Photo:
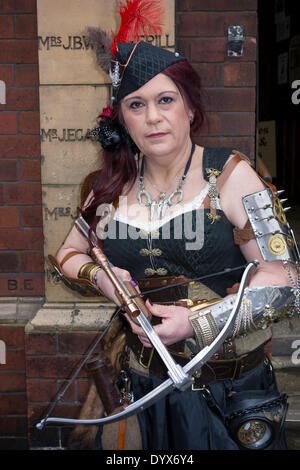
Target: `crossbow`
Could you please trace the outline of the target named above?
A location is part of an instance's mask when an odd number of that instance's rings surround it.
[[[50,417],[51,413],[64,394],[66,389],[58,397],[47,416],[35,426],[40,430],[44,429],[47,423],[74,424],[81,424],[92,425],[113,423],[129,417],[144,410],[174,390],[184,391],[193,385],[195,375],[199,376],[202,367],[213,355],[233,332],[235,321],[237,317],[250,273],[259,264],[257,260],[247,263],[242,276],[238,292],[232,305],[232,310],[225,325],[211,344],[205,347],[199,352],[184,366],[179,365],[173,358],[154,330],[149,320],[149,313],[144,303],[137,300],[141,294],[135,289],[134,285],[122,280],[113,272],[112,267],[102,250],[98,246],[95,234],[91,232],[90,236],[92,243],[92,251],[98,263],[104,270],[115,286],[117,294],[122,304],[115,313],[112,320],[116,318],[119,311],[123,308],[127,311],[133,321],[141,326],[167,368],[169,378],[143,397],[125,407],[123,411],[98,419],[70,419]],[[89,227],[82,217],[75,222],[85,236],[89,237]],[[67,386],[68,387],[96,347],[96,343],[89,352],[77,371],[73,376]],[[111,321],[100,337],[100,341],[111,324]],[[226,273],[232,271],[227,268]],[[194,280],[187,281],[192,283]]]

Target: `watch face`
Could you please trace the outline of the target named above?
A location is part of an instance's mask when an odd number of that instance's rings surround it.
[[[258,449],[265,446],[270,440],[272,436],[271,429],[267,422],[259,419],[253,419],[244,422],[239,428],[237,432],[237,435],[239,443],[248,448]]]
[[[287,248],[287,245],[283,236],[279,235],[275,235],[271,237],[270,238],[268,242],[268,248],[271,253],[278,256],[282,255],[286,252]]]

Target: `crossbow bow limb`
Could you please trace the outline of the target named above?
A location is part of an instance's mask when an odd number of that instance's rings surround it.
[[[194,381],[193,374],[197,374],[201,373],[201,368],[212,356],[232,333],[235,321],[239,311],[244,293],[250,273],[255,266],[259,265],[258,261],[250,262],[245,269],[242,277],[237,295],[231,312],[225,325],[212,343],[204,348],[197,354],[183,367],[176,363],[173,358],[156,333],[147,317],[147,313],[143,303],[137,301],[134,295],[131,295],[134,289],[129,291],[126,285],[111,269],[112,265],[108,261],[101,249],[96,244],[96,236],[92,233],[92,237],[93,252],[98,262],[108,275],[115,286],[120,299],[124,302],[125,308],[133,320],[141,326],[168,369],[169,378],[153,390],[143,397],[129,405],[120,412],[103,418],[88,420],[47,417],[43,419],[36,425],[37,429],[42,430],[48,423],[71,424],[85,424],[89,425],[113,423],[131,416],[147,408],[171,392],[175,389],[183,391],[190,387]],[[78,225],[84,235],[88,237],[88,227],[85,221],[82,228],[83,218]]]

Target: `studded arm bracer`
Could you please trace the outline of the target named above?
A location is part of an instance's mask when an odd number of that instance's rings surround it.
[[[295,294],[295,289],[288,286],[268,286],[266,287],[248,287],[245,292],[241,307],[236,321],[231,339],[248,334],[260,329],[265,329],[271,324],[278,321],[283,318],[293,316],[295,313],[300,314],[299,304],[296,303],[297,294],[299,299],[299,291]],[[199,350],[210,344],[222,329],[228,318],[233,307],[236,295],[192,314],[189,319],[194,330],[195,336]]]

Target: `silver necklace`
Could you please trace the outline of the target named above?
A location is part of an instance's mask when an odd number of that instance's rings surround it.
[[[138,201],[141,206],[148,207],[150,208],[150,221],[152,221],[156,211],[158,219],[163,218],[166,211],[168,207],[173,206],[179,203],[183,198],[183,193],[182,186],[185,184],[186,176],[191,164],[192,158],[195,149],[195,145],[193,142],[190,155],[188,160],[183,174],[175,190],[167,197],[166,191],[160,193],[158,202],[154,199],[152,199],[148,191],[146,190],[144,182],[144,158],[143,156],[139,178],[139,190],[137,196]],[[144,197],[147,201],[142,201]]]

